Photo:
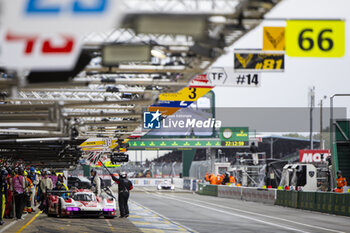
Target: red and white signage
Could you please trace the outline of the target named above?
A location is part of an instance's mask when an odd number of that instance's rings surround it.
[[[123,17],[122,6],[122,1],[114,0],[10,0],[2,1],[2,27],[12,30],[16,30],[20,32],[33,33],[39,33],[74,32],[81,33],[81,34],[93,32],[102,32],[113,29],[119,26]]]
[[[21,70],[25,69],[34,70],[48,70],[52,69],[59,70],[66,70],[72,68],[75,64],[80,53],[81,41],[78,35],[67,33],[57,33],[43,34],[6,31],[1,36],[1,57],[2,65],[8,69],[14,69]]]
[[[190,83],[190,88],[191,86],[200,87],[206,87],[211,86],[210,83],[209,79],[208,79],[206,74],[202,74],[198,75],[194,78],[192,79]]]
[[[252,72],[248,73],[249,72],[243,73],[236,73],[232,68],[228,67],[211,67],[207,73],[198,75],[190,81],[190,87],[212,87],[210,88],[217,87],[261,87],[261,74]]]
[[[1,6],[0,19],[1,23],[0,42],[0,65],[6,69],[21,70],[68,70],[74,67],[81,50],[82,40],[86,34],[93,32],[105,32],[119,27],[124,16],[121,7],[123,2],[116,0],[10,0],[0,1]]]
[[[299,162],[306,163],[316,163],[325,162],[330,155],[330,151],[328,150],[300,150],[299,153]]]

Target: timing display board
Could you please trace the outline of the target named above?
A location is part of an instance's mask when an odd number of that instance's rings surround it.
[[[156,150],[161,149],[166,149],[189,148],[207,148],[214,147],[212,148],[233,147],[240,147],[245,148],[249,147],[249,141],[230,141],[226,142],[219,139],[183,139],[165,140],[152,139],[148,140],[131,140],[129,150],[146,149],[152,149]]]

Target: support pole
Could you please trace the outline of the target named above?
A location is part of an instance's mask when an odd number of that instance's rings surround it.
[[[182,151],[182,159],[183,167],[182,171],[183,177],[189,177],[190,175],[190,171],[191,165],[195,155],[196,151],[196,149],[192,149],[190,150],[186,150]]]
[[[215,148],[211,148],[210,151],[210,159],[211,163],[210,168],[210,172],[214,174],[215,176],[216,174],[215,175],[215,170],[216,154],[216,150]]]

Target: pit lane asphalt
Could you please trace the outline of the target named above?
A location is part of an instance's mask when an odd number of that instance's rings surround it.
[[[26,220],[19,221],[3,232],[17,232],[22,229],[23,233],[40,232],[47,232],[51,233],[66,232],[138,232],[158,232],[191,231],[216,233],[225,232],[350,232],[350,217],[338,216],[284,207],[268,205],[259,203],[199,195],[191,193],[177,192],[157,192],[140,191],[131,193],[130,206],[134,206],[131,210],[131,215],[129,219],[118,219],[120,218],[106,220],[102,218],[58,218],[48,217],[44,214],[40,214],[32,222],[28,223],[35,215],[33,214],[26,216]],[[158,223],[152,223],[152,221],[158,221]],[[143,214],[140,213],[143,208]]]
[[[338,216],[315,212],[251,202],[222,198],[185,193],[153,192],[146,192],[134,192],[131,196],[131,200],[144,206],[178,223],[195,231],[200,232],[216,233],[223,232],[306,232],[350,232],[350,217]]]
[[[21,232],[24,233],[67,233],[78,233],[76,232],[82,233],[99,232],[108,233],[113,232],[130,233],[134,233],[141,232],[138,228],[127,219],[123,218],[121,219],[117,218],[113,219],[95,218],[65,218],[47,217],[47,215],[43,213],[31,214],[26,216],[25,220],[17,221],[4,231],[2,232],[11,233],[17,233]],[[0,231],[2,229],[0,226]]]

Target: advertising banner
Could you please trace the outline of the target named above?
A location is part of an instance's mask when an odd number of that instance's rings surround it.
[[[285,65],[285,57],[284,53],[279,52],[279,53],[268,52],[262,51],[255,51],[248,50],[240,52],[235,51],[234,56],[234,69],[236,72],[253,71],[259,71],[263,72],[272,71],[284,71]]]
[[[306,163],[315,163],[326,162],[328,157],[330,156],[330,150],[300,150],[299,153],[299,162]]]

